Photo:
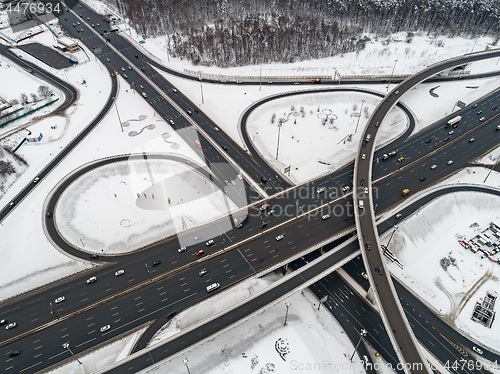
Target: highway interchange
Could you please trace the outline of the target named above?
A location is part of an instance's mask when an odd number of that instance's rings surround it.
[[[225,287],[291,256],[309,246],[332,237],[335,233],[354,227],[351,197],[341,192],[341,187],[352,184],[352,165],[336,173],[315,182],[308,187],[309,192],[305,198],[290,196],[269,201],[271,206],[294,206],[298,208],[326,203],[339,196],[334,206],[343,206],[345,214],[322,221],[318,215],[312,219],[295,220],[275,230],[274,226],[285,221],[289,217],[275,216],[263,216],[269,224],[269,231],[262,231],[257,227],[262,221],[261,216],[250,217],[242,229],[231,231],[227,242],[236,243],[255,233],[260,233],[247,248],[245,243],[236,251],[226,250],[223,256],[214,256],[209,260],[197,262],[183,271],[163,280],[156,280],[149,286],[126,293],[126,297],[117,298],[115,302],[122,302],[125,307],[116,306],[113,314],[125,309],[128,314],[124,320],[116,314],[116,323],[121,325],[103,334],[96,333],[95,329],[99,326],[109,323],[109,313],[102,312],[111,305],[107,303],[92,309],[84,315],[65,320],[46,330],[16,342],[22,345],[25,340],[46,359],[42,366],[65,358],[69,353],[54,343],[63,339],[71,339],[75,352],[80,352],[98,343],[121,334],[133,325],[139,326],[155,317],[167,314],[171,308],[182,310],[205,297],[203,290],[207,283],[231,272]],[[477,123],[476,109],[469,106],[463,112],[462,126],[467,126],[468,134],[456,140],[450,139],[444,150],[440,150],[447,132],[443,125],[447,119],[419,133],[407,142],[400,138],[399,151],[406,157],[403,163],[397,162],[397,157],[374,163],[374,177],[379,178],[391,173],[377,186],[379,198],[373,201],[380,211],[399,203],[402,199],[399,194],[384,192],[390,189],[402,190],[405,186],[418,184],[417,189],[412,188],[412,193],[429,185],[466,165],[474,154],[478,155],[495,145],[497,141],[491,134],[498,123],[495,116],[491,122]],[[41,321],[55,320],[48,312],[39,319],[29,315],[36,310],[43,314],[40,304],[44,304],[48,311],[48,302],[63,292],[68,300],[55,311],[60,315],[96,301],[126,289],[131,284],[148,284],[148,274],[144,269],[144,262],[156,259],[162,251],[173,255],[155,271],[174,271],[180,264],[191,264],[196,250],[206,247],[201,243],[178,255],[176,239],[147,249],[147,258],[143,251],[114,258],[111,265],[92,273],[98,275],[100,287],[92,292],[84,292],[93,286],[85,283],[89,275],[74,277],[70,283],[53,287],[48,291],[24,298],[18,305],[33,305],[22,308],[10,305],[1,308],[0,313],[10,319],[16,309],[24,309],[15,313],[15,319],[22,322],[18,328],[25,329],[38,326]],[[158,103],[159,108],[168,108],[162,115],[184,126],[191,126],[184,116],[175,116],[176,110],[170,107],[163,97],[147,90],[151,105]],[[200,112],[195,112],[192,104],[180,96],[179,102],[184,105],[183,111],[193,107],[192,116],[205,131],[214,125]],[[205,156],[215,163],[220,152],[201,139]],[[496,98],[497,93],[477,103],[485,114]],[[268,175],[272,187],[283,187],[285,182],[275,178],[274,171],[269,169]],[[24,361],[25,353],[29,354],[29,348],[23,350],[23,365],[29,368],[36,366],[40,356],[34,355],[32,361]],[[176,288],[175,282],[184,287],[163,295],[169,298],[159,307],[157,295]],[[217,176],[221,179],[234,177],[234,170],[230,165]],[[249,163],[243,170],[254,170],[252,178],[258,181],[262,175],[259,169]],[[127,269],[124,278],[114,278],[114,271],[126,263]],[[236,145],[232,145],[236,156],[254,161]],[[205,267],[210,268],[209,277],[199,278],[196,272]],[[278,233],[286,235],[283,242],[276,244],[273,239]],[[233,142],[222,137],[213,139],[219,144],[229,144]],[[135,309],[128,310],[129,301],[139,297]],[[2,335],[2,341],[20,331],[15,329]],[[319,196],[315,191],[320,186],[328,189],[324,196]],[[216,253],[223,247],[220,242],[206,253]],[[121,43],[121,37],[112,33],[112,41],[113,45]],[[36,347],[30,344],[37,344],[38,334],[43,334],[43,345]],[[129,45],[122,45],[123,51],[127,49],[133,61],[134,52]],[[165,84],[164,90],[169,90],[169,85],[159,78],[154,80],[157,85]],[[401,166],[418,159],[419,164],[406,168]],[[452,166],[445,165],[451,153],[455,162]],[[391,148],[387,147],[377,152],[379,158]],[[431,172],[428,168],[432,161],[439,167]],[[146,65],[145,70],[154,78],[156,73]],[[84,316],[90,320],[87,324],[76,321]],[[417,176],[428,176],[425,181],[417,183]],[[103,43],[99,37],[91,36],[89,31],[89,39],[96,37],[96,43]],[[225,135],[214,130],[210,136]],[[469,143],[469,136],[474,136],[477,141]],[[324,229],[328,226],[335,227],[335,232]],[[215,232],[210,228],[200,228],[210,233]],[[2,353],[10,351],[8,346],[2,348]],[[138,313],[142,313],[140,318],[132,318]],[[428,154],[430,150],[436,150],[435,154]],[[427,154],[423,162],[419,157]],[[430,143],[425,142],[430,138],[435,140]],[[65,334],[70,329],[73,335]],[[253,216],[259,214],[255,208]],[[297,248],[290,248],[294,243]]]

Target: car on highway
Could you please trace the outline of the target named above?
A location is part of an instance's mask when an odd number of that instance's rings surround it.
[[[218,283],[214,283],[206,287],[207,292],[210,292],[215,290],[219,288],[220,286],[220,284]]]
[[[107,325],[100,328],[101,333],[102,332],[104,332],[110,329],[110,325]]]
[[[214,129],[217,133],[218,132],[220,131],[218,127],[214,127]]]
[[[9,356],[10,358],[14,357],[20,354],[21,352],[21,350],[15,350],[11,352],[10,351]]]
[[[452,126],[452,127],[456,129],[458,127],[459,123],[457,123]]]
[[[480,120],[481,122],[485,120],[485,117],[481,117]]]
[[[363,271],[359,274],[366,280],[368,280],[368,277],[365,271]]]
[[[442,140],[445,142],[449,141],[450,137],[447,137]]]
[[[200,250],[194,254],[196,254],[196,256],[200,256],[204,254],[204,250]]]
[[[269,205],[267,204],[263,204],[260,208],[261,211],[263,211],[269,208]]]
[[[237,178],[241,180],[243,179],[240,173],[239,175],[238,173]]]
[[[182,247],[178,249],[179,254],[180,253],[186,251],[187,248],[186,247]]]
[[[207,274],[208,274],[208,270],[204,269],[199,272],[199,276],[201,277]]]
[[[2,319],[1,321],[0,319],[0,326],[6,324],[7,322],[7,320],[6,319]]]
[[[273,209],[269,211],[268,210],[267,215],[273,215],[275,212],[275,210]]]
[[[99,27],[100,27],[100,24],[99,23],[95,24]]]
[[[350,187],[348,186],[346,186],[342,188],[342,190],[344,193],[348,191],[349,191]]]
[[[469,143],[471,143],[475,141],[474,137],[473,139],[472,137],[469,141]]]
[[[362,160],[365,160],[366,158],[365,154],[362,154]]]
[[[128,69],[131,70],[132,70],[132,68],[129,64]]]
[[[224,145],[223,147],[222,145],[223,150],[228,151],[228,147]]]
[[[368,194],[369,190],[368,192],[368,187],[365,187],[364,193],[367,194]]]
[[[395,91],[395,95],[398,95],[399,91]]]
[[[483,351],[479,348],[475,346],[474,345],[472,349],[477,353],[481,355],[483,354]]]
[[[9,205],[9,209],[12,209],[15,205],[16,203],[15,202],[11,202]]]
[[[322,216],[322,220],[325,220],[329,218],[330,217],[329,214],[326,214]]]
[[[76,24],[75,23],[71,24],[74,26],[72,27],[76,27]]]
[[[160,260],[156,260],[152,262],[151,266],[153,267],[161,264],[161,261]]]
[[[187,112],[187,114],[191,116],[192,115],[192,111],[190,110],[185,111]]]
[[[206,242],[206,246],[211,246],[215,244],[215,243],[213,239],[211,239]]]
[[[453,164],[453,160],[449,160],[447,163],[447,165],[449,165]]]
[[[174,310],[173,310],[165,317],[168,319],[170,319],[176,315],[178,313]]]
[[[99,257],[99,255],[97,254],[91,254],[90,257],[92,259],[98,259]]]
[[[115,271],[115,276],[119,276],[123,274],[124,274],[125,271],[124,270],[120,270],[116,272]]]
[[[142,90],[144,90],[144,86],[143,85],[139,85],[139,88]]]
[[[481,115],[482,113],[481,109],[480,111],[477,112],[478,115]]]
[[[95,28],[95,25],[93,24],[90,25],[94,28]]]
[[[401,218],[402,215],[403,214],[399,213],[395,215],[396,220],[397,219]]]
[[[122,67],[121,69],[124,73],[126,70],[126,69]]]
[[[278,235],[276,238],[277,241],[279,241],[283,239],[284,237],[284,235],[280,234],[282,235]]]
[[[39,177],[35,177],[33,181],[33,183],[37,183],[39,181]]]
[[[145,98],[147,98],[147,94],[144,92],[142,92],[142,96]]]
[[[492,109],[492,110],[496,110],[497,108],[497,106],[493,106]]]
[[[110,59],[108,58],[106,58],[107,62],[110,62]]]
[[[65,296],[60,296],[62,297],[57,298],[55,301],[56,304],[65,301]]]
[[[260,229],[261,227],[261,229],[267,226],[267,223],[266,222],[262,222],[259,226]]]
[[[366,242],[365,245],[365,246],[367,250],[371,250],[371,243],[370,242]]]
[[[263,176],[262,175],[261,180],[263,183],[267,183],[267,181],[268,181],[266,177]]]
[[[425,181],[427,179],[425,177],[421,177],[419,180],[421,181]]]
[[[87,279],[86,283],[89,284],[90,284],[97,281],[97,277],[95,276],[92,277],[88,279]]]
[[[125,74],[123,74],[124,79],[128,79],[128,76]]]
[[[363,186],[365,184],[365,180],[363,179],[361,179],[361,185]]]
[[[175,93],[177,93],[178,92],[176,88],[174,88],[171,90]]]
[[[376,122],[375,127],[379,127],[380,123],[381,122]]]
[[[404,160],[404,158],[402,155],[399,159],[398,157],[398,162],[400,162]]]
[[[433,170],[437,168],[437,164],[436,166],[435,164],[430,167],[432,170]]]
[[[195,145],[196,143],[197,147],[201,149],[202,147],[200,142],[198,141],[200,140],[195,140]]]
[[[382,276],[383,274],[384,276],[384,271],[382,266],[380,264],[377,269],[379,274]]]
[[[13,322],[11,323],[6,326],[6,330],[9,330],[16,327],[17,325],[17,323],[15,322]]]
[[[409,193],[409,189],[405,189],[402,191],[402,195],[404,196],[408,194]]]
[[[318,188],[316,192],[317,192],[317,194],[321,193],[325,191],[325,188],[323,187],[319,188]]]
[[[477,108],[478,104],[477,103],[473,105],[473,108]]]
[[[448,134],[451,135],[455,132],[452,130],[453,131],[449,131]]]

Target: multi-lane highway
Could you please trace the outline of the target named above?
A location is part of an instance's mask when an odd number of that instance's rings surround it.
[[[250,218],[243,228],[239,230],[234,230],[235,234],[232,238],[233,231],[225,239],[232,243],[238,242],[246,237],[259,233],[257,239],[251,241],[247,248],[245,245],[234,247],[241,253],[236,257],[243,259],[251,265],[251,271],[257,271],[265,268],[298,252],[303,248],[313,244],[319,241],[323,238],[331,237],[335,232],[352,227],[353,222],[352,219],[352,205],[349,209],[350,196],[346,196],[334,206],[342,206],[345,213],[337,217],[332,217],[327,220],[320,220],[318,215],[314,220],[305,220],[290,223],[279,229],[269,230],[269,233],[261,230],[258,226],[264,220],[268,223],[270,227],[284,221],[284,214],[279,214],[270,216],[257,210],[255,216]],[[101,287],[93,292],[85,292],[84,288],[90,286],[85,283],[86,277],[90,277],[90,274],[73,278],[73,284],[68,288],[68,284],[54,286],[49,290],[44,290],[44,296],[39,293],[35,296],[29,296],[20,301],[21,305],[34,305],[30,308],[40,309],[40,318],[26,314],[24,317],[20,314],[20,320],[27,323],[20,323],[19,328],[26,329],[32,327],[39,326],[41,322],[56,318],[48,313],[44,317],[42,310],[36,306],[43,305],[47,305],[50,300],[56,295],[67,294],[77,296],[70,301],[68,299],[55,310],[55,312],[61,314],[78,309],[92,302],[105,299],[106,295],[115,294],[126,289],[131,285],[136,285],[148,280],[148,274],[144,269],[144,252],[139,254],[134,254],[126,256],[119,256],[127,259],[122,263],[118,263],[123,260],[120,258],[113,259],[117,262],[109,266],[92,274],[98,274],[99,281],[103,280],[106,287]],[[327,177],[315,182],[314,185],[309,187],[306,198],[294,196],[288,196],[283,198],[269,201],[274,206],[291,206],[295,208],[291,210],[292,215],[301,210],[307,211],[310,205],[317,205],[329,201],[337,196],[341,196],[340,187],[344,186],[351,185],[352,173],[351,168],[346,168],[335,175]],[[147,91],[149,101],[152,105],[156,104],[159,109],[167,106],[169,111],[163,111],[164,119],[173,119],[176,123],[181,122],[181,128],[185,129],[185,138],[193,144],[195,139],[192,135],[196,134],[187,128],[193,124],[189,121],[189,117],[195,119],[198,125],[204,122],[203,131],[211,130],[215,144],[224,145],[226,140],[225,134],[215,130],[214,125],[208,118],[205,121],[201,112],[194,110],[194,106],[181,95],[176,102],[185,111],[191,110],[191,114],[179,116],[175,107],[168,107],[172,105],[164,96],[157,94],[155,90],[151,92]],[[189,264],[194,257],[194,253],[201,248],[205,249],[203,243],[189,248],[188,251],[179,254],[175,251],[179,247],[173,240],[167,243],[163,243],[148,249],[148,253],[146,259],[148,261],[164,256],[168,249],[169,257],[168,266],[163,268],[158,268],[153,276],[166,270],[173,271],[181,264]],[[413,143],[407,147],[407,152],[413,154],[415,158],[422,154],[429,152],[429,147],[433,147],[436,151],[435,156],[435,162],[441,162],[443,154],[440,156],[439,148],[433,143],[427,143],[424,137],[435,132],[436,137],[443,134],[443,122],[423,132],[410,140]],[[445,170],[440,168],[432,171],[433,175],[419,185],[420,188],[434,182],[459,167],[463,167],[468,159],[462,159],[461,162],[457,162],[452,167]],[[380,193],[392,183],[391,188],[401,188],[401,182],[415,184],[414,175],[404,174],[407,171],[403,169],[396,175],[400,176],[398,181],[394,181],[393,179],[387,180],[385,185],[379,185]],[[86,343],[82,341],[77,352],[80,352],[86,349],[86,345],[91,346],[105,338],[120,335],[120,327],[117,329],[112,329],[100,338],[96,338]],[[134,61],[135,57],[134,52],[130,47],[125,44],[122,46],[119,36],[112,34],[110,37],[111,42],[119,46],[116,48],[122,48],[122,52],[124,56],[127,52],[131,57],[127,57],[128,62]],[[138,72],[142,69],[137,64],[145,63],[138,56],[136,66],[132,69],[128,69],[128,65],[121,66],[126,70],[134,71],[128,74],[137,74],[137,76],[130,75],[134,80],[136,87],[142,82],[143,76]],[[490,142],[482,142],[469,143],[468,150],[473,151],[483,151],[495,144],[495,140],[489,134]],[[208,161],[214,163],[220,155],[220,150],[207,141],[207,146],[202,142],[203,151],[208,149],[211,159]],[[386,169],[380,172],[380,176],[390,173],[398,173],[397,166],[391,169],[391,165],[395,165],[395,158],[389,160],[383,161],[379,164]],[[119,64],[125,65],[127,61],[121,60],[119,55],[113,55],[113,50],[101,49],[101,60],[109,58],[111,63],[111,57],[118,59],[119,63],[114,69],[118,71]],[[385,199],[385,197],[373,202],[379,205],[379,209],[399,203],[399,200],[394,199]],[[235,177],[232,173],[236,170],[228,165],[225,170],[218,170],[218,176],[221,181],[228,176]],[[17,319],[18,308],[13,303],[4,309],[9,319],[15,315]],[[234,145],[234,161],[239,157],[247,159],[248,155],[242,150],[238,146]],[[149,79],[157,79],[156,72],[146,65],[141,65]],[[101,38],[90,32],[84,35],[89,35],[89,43],[93,42],[97,43],[105,44]],[[168,92],[169,97],[175,97],[180,92],[175,92],[172,86],[171,87],[166,82],[163,91]],[[280,179],[269,174],[269,185],[276,187],[280,186]],[[214,247],[208,248],[207,254],[218,252],[225,245],[221,243],[217,243]],[[209,261],[215,261],[212,266],[216,267],[216,261],[221,261],[228,256],[233,256],[237,251],[229,252],[224,254],[224,258],[219,257],[215,257]],[[223,286],[226,286],[237,280],[244,278],[246,273],[242,270],[240,275],[232,277],[234,273],[229,276],[229,279],[235,278]],[[123,267],[127,266],[125,276],[117,277],[113,275],[116,270]],[[70,323],[70,320],[59,323],[50,329],[56,337],[60,333],[55,330],[64,323]],[[263,174],[254,166],[253,179],[258,181]],[[279,243],[273,242],[274,238],[278,233],[284,235],[284,240]],[[318,187],[324,187],[328,189],[323,195],[316,193]],[[130,292],[122,298],[130,302],[133,292]],[[1,338],[12,336],[14,332],[20,332],[15,329]],[[458,152],[457,148],[458,142],[450,142],[454,145],[453,152]],[[152,279],[156,282],[147,289],[152,290],[160,280]],[[471,131],[476,124],[470,116],[470,121]],[[173,294],[173,299],[177,302],[182,303],[178,296]],[[117,323],[127,326],[131,326],[120,319]],[[157,85],[164,82],[161,78],[154,81]],[[480,131],[474,132],[474,136],[481,137]],[[484,128],[488,128],[491,132],[491,124],[485,124]],[[183,271],[188,272],[194,269],[192,266]],[[144,87],[149,87],[148,82],[144,79]],[[480,105],[487,105],[485,101],[481,101]],[[213,233],[212,229],[208,229],[208,234]],[[203,285],[198,285],[199,289],[203,290]],[[33,365],[43,365],[33,361]],[[247,170],[251,170],[253,166],[249,165]],[[234,266],[238,270],[237,260]],[[68,17],[68,28],[71,20]],[[336,192],[333,195],[328,193],[332,191]],[[142,323],[142,321],[134,321],[134,323]],[[83,334],[81,327],[78,331]],[[466,110],[472,111],[470,106]],[[219,134],[221,138],[214,138]],[[159,313],[168,313],[162,310]],[[291,250],[288,249],[296,244]],[[78,335],[77,340],[82,338]],[[105,53],[110,53],[106,56],[112,56],[106,57]],[[201,136],[200,142],[204,139]],[[232,267],[225,272],[229,270],[233,271]],[[87,32],[91,28],[86,28]],[[207,228],[202,228],[199,230],[204,230]],[[167,280],[172,280],[173,276]],[[178,259],[183,259],[179,262],[178,263]],[[407,145],[402,143],[403,147]],[[237,152],[243,152],[241,155]],[[223,174],[227,171],[229,174]],[[35,359],[42,356],[36,356]],[[197,263],[194,268],[199,265]],[[169,283],[169,287],[173,284]],[[32,316],[33,320],[29,320]],[[51,338],[47,338],[49,342]],[[43,355],[45,360],[45,352]],[[55,356],[52,360],[56,360]],[[73,16],[77,18],[80,16]]]

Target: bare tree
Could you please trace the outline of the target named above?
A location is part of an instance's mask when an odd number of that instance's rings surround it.
[[[15,98],[11,100],[10,103],[12,106],[15,106],[19,104],[19,100]]]
[[[39,95],[42,99],[46,99],[50,98],[53,94],[53,93],[49,88],[49,87],[45,85],[42,85],[38,87],[38,91]]]
[[[27,95],[24,93],[23,92],[20,96],[20,98],[21,104],[25,105],[29,103],[29,99]]]
[[[32,100],[32,102],[36,102],[40,100],[39,99],[36,93],[31,93],[30,96]]]

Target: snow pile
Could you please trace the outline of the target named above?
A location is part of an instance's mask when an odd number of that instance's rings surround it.
[[[128,161],[116,162],[94,169],[75,180],[63,193],[55,211],[55,220],[60,234],[73,245],[85,251],[112,254],[129,252],[175,234],[209,222],[226,214],[237,207],[214,185],[203,176],[186,165],[170,160],[144,159],[129,159]]]

